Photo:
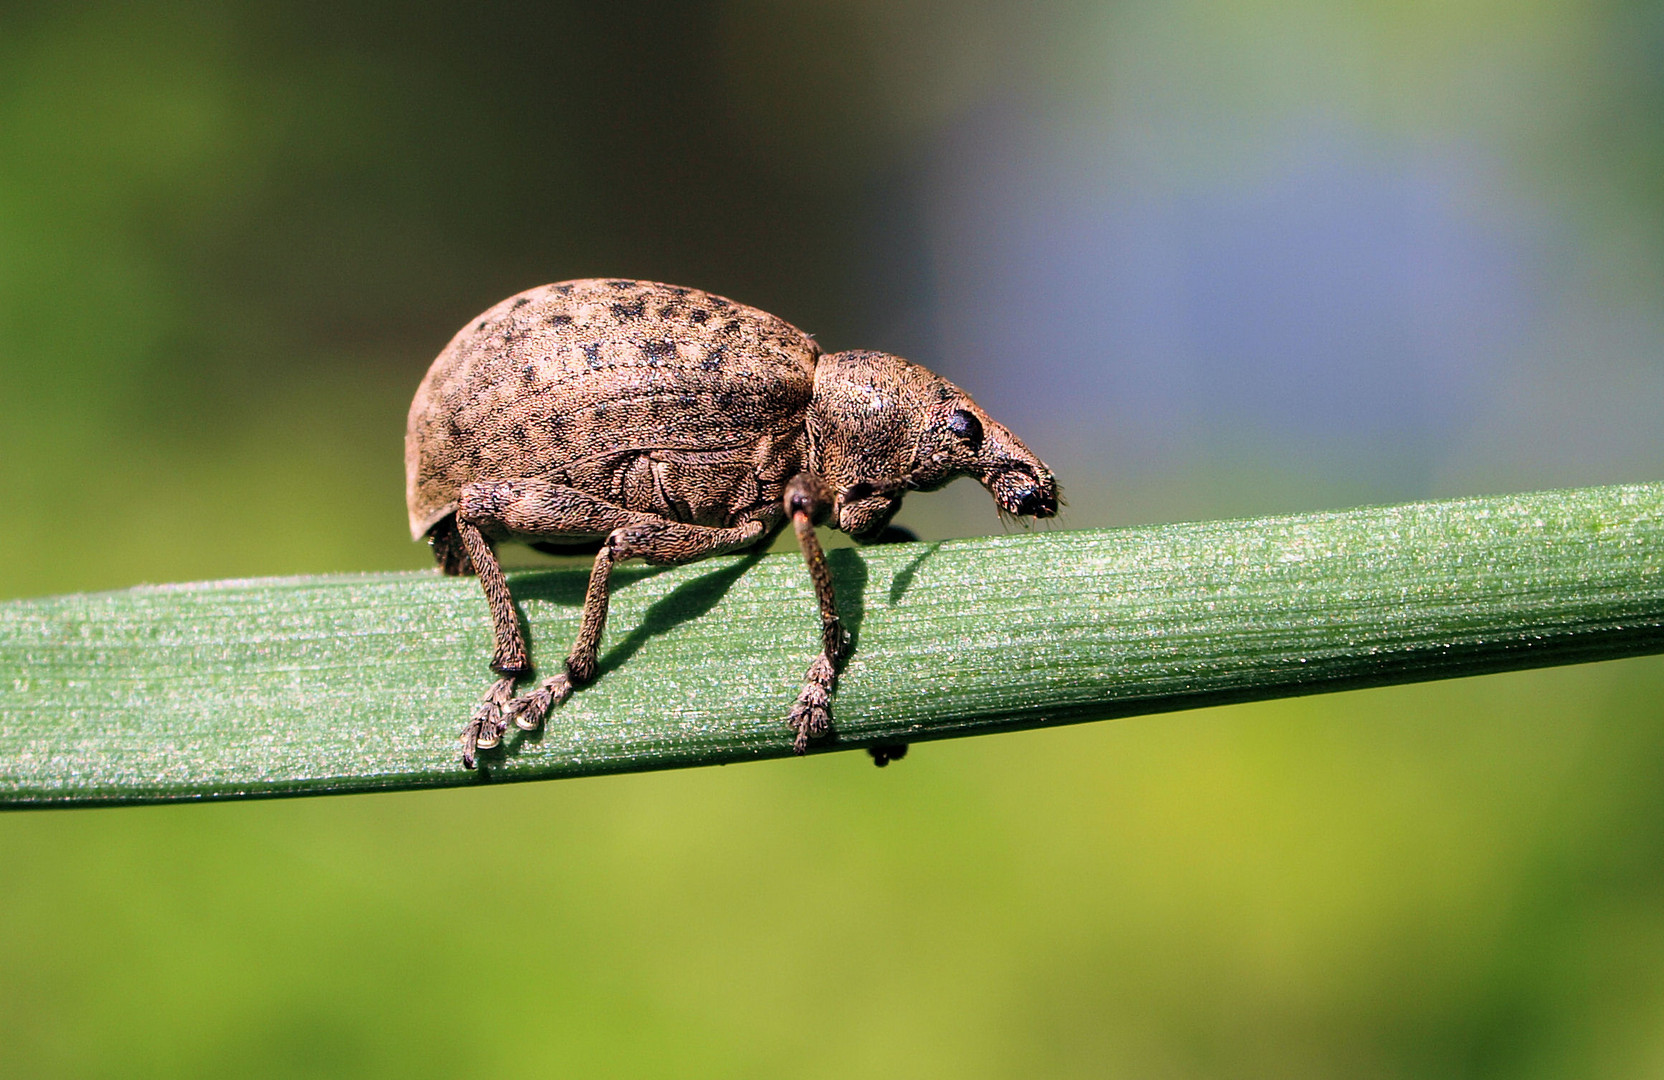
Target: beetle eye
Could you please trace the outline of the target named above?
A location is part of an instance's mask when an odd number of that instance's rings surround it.
[[[973,446],[979,445],[983,437],[983,431],[981,423],[974,415],[963,409],[954,411],[947,420],[947,427],[952,433]]]

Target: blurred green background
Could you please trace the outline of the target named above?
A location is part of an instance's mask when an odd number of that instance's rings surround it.
[[[512,291],[571,276],[638,276],[708,287],[789,318],[832,348],[880,347],[923,361],[964,385],[1057,469],[1075,528],[1664,477],[1664,7],[1635,3],[966,2],[304,3],[0,3],[0,598],[210,577],[427,567],[402,510],[402,417],[425,366],[459,325]],[[1664,1067],[1664,662],[1647,659],[927,745],[882,773],[860,755],[495,789],[0,816],[0,1076],[1415,1076],[1656,1076]],[[966,483],[910,503],[901,519],[927,538],[999,529],[986,494]]]

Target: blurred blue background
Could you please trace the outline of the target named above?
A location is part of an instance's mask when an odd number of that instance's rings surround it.
[[[7,2],[0,16],[0,598],[214,577],[429,567],[404,527],[403,411],[430,358],[470,316],[523,287],[574,276],[633,276],[699,285],[782,315],[833,348],[885,348],[941,370],[1022,435],[1064,480],[1074,529],[1664,477],[1664,7],[1635,3],[949,3],[938,0],[581,4]],[[1664,1066],[1664,662],[1636,660],[928,745],[881,773],[860,755],[531,786],[230,805],[10,814],[0,822],[0,1075],[657,1075],[1652,1076]],[[1000,529],[986,493],[965,482],[910,502],[900,520],[928,538]]]

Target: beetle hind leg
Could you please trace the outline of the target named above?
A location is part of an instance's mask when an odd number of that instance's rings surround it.
[[[455,514],[445,518],[430,530],[427,538],[434,556],[442,572],[448,576],[473,575],[474,569],[459,530]]]
[[[479,575],[492,612],[497,650],[491,666],[502,676],[483,699],[463,733],[464,766],[474,767],[476,751],[497,746],[511,722],[523,731],[537,730],[550,711],[596,675],[598,646],[604,630],[610,597],[610,572],[615,562],[637,556],[657,566],[684,563],[751,546],[767,531],[762,521],[751,521],[725,528],[689,524],[613,505],[579,490],[532,478],[469,484],[462,490],[456,528],[469,558]],[[496,534],[559,539],[602,534],[589,581],[577,637],[562,672],[545,679],[532,691],[518,698],[513,693],[516,679],[531,669],[513,600],[482,528]]]
[[[496,645],[491,666],[500,676],[478,705],[464,730],[462,760],[466,768],[475,768],[476,750],[496,747],[507,727],[503,709],[513,699],[515,682],[529,667],[529,661],[516,610],[504,576],[490,544],[473,522],[460,520],[456,524],[456,533],[473,568],[479,577],[491,611]]]

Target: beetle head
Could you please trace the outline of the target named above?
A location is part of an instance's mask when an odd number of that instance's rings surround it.
[[[1051,471],[1010,431],[987,415],[964,391],[926,369],[895,356],[878,352],[852,351],[823,356],[818,360],[809,423],[812,469],[835,489],[831,525],[857,537],[874,536],[891,520],[907,490],[936,490],[961,475],[974,476],[989,490],[1002,512],[1044,518],[1056,515],[1059,502],[1057,483]]]

